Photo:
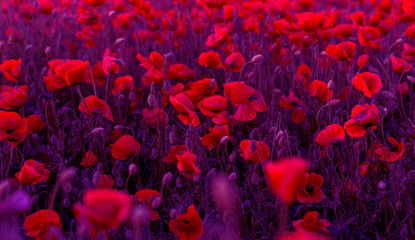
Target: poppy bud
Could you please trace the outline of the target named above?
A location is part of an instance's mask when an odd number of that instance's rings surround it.
[[[162,179],[162,185],[168,185],[172,182],[173,178],[173,174],[169,172],[168,172],[165,174],[164,175]]]
[[[404,40],[400,38],[396,40],[394,44],[401,44],[403,41]]]
[[[237,176],[235,172],[234,172],[230,174],[228,178],[228,181],[231,182],[235,182],[237,178]]]
[[[137,207],[132,211],[131,218],[134,226],[135,226],[139,229],[143,228],[148,222],[150,220],[151,214],[150,210],[146,207],[142,205]]]
[[[291,73],[294,69],[293,65],[291,64],[287,64],[285,70],[289,73]]]
[[[257,149],[257,145],[256,141],[251,141],[250,144],[250,149],[252,153],[255,153]]]
[[[331,100],[324,105],[327,107],[334,106],[338,104],[339,102],[340,104],[340,100],[334,99]]]
[[[281,66],[277,66],[276,68],[275,66],[274,73],[276,74],[280,74],[278,73],[282,70]]]
[[[115,44],[121,44],[125,42],[125,38],[117,38],[114,43]]]
[[[395,207],[397,211],[401,211],[402,209],[402,205],[401,201],[398,200],[395,204]]]
[[[176,135],[175,132],[176,131],[171,131],[169,135],[169,140],[171,144],[174,144]]]
[[[118,101],[122,101],[126,99],[124,98],[126,98],[124,94],[122,94],[122,93],[118,95]]]
[[[51,48],[49,46],[45,48],[45,54],[48,55],[51,53]]]
[[[117,185],[120,189],[124,184],[124,180],[120,177],[118,177],[117,180]]]
[[[64,192],[69,193],[72,189],[72,184],[70,182],[66,182],[66,183],[62,185],[62,190],[63,188]]]
[[[108,15],[110,18],[114,16],[116,13],[116,11],[114,10],[110,10],[112,11],[109,11]]]
[[[415,84],[415,78],[411,76],[409,76],[408,74],[407,79],[410,83]]]
[[[217,169],[213,168],[208,172],[207,177],[207,179],[211,179],[216,176],[216,170]]]
[[[158,156],[158,149],[157,148],[153,148],[152,151],[152,155],[155,160]]]
[[[327,85],[329,90],[333,91],[337,88],[336,87],[333,81],[331,79],[328,84],[329,85]]]
[[[115,130],[120,131],[125,128],[121,125],[116,125],[114,128]]]
[[[50,141],[51,139],[51,143],[54,145],[57,143],[58,139],[55,135],[52,135]]]
[[[164,56],[166,59],[172,57],[173,57],[173,53],[169,52],[171,53],[164,54]]]
[[[93,176],[92,180],[93,184],[97,186],[98,185],[99,185],[101,177],[101,173],[98,171],[96,171]]]
[[[154,198],[151,202],[151,208],[154,210],[158,208],[159,208],[159,207],[161,203],[161,198],[159,197]]]
[[[183,178],[180,177],[176,178],[176,185],[177,187],[181,187],[182,183],[182,179]]]
[[[170,211],[170,215],[169,213],[171,219],[175,219],[177,217],[177,213],[175,209],[171,209]]]
[[[67,168],[66,168],[59,174],[58,179],[59,184],[64,184],[70,182],[72,179],[76,174],[76,169],[73,167],[69,167]]]
[[[130,91],[128,94],[128,98],[130,101],[134,101],[135,100],[137,95],[136,94],[134,91]]]
[[[246,200],[241,204],[241,208],[244,209],[250,208],[251,205],[249,200]]]
[[[164,90],[168,92],[168,90],[169,92],[171,88],[171,84],[170,80],[167,80],[163,81],[163,86]]]
[[[378,184],[379,189],[384,190],[386,187],[386,183],[383,181],[379,181]]]
[[[153,94],[149,94],[148,99],[147,97],[147,102],[149,106],[154,107],[155,105],[155,100],[156,102],[155,97]]]
[[[105,129],[101,127],[96,127],[98,128],[94,128],[89,134],[93,134],[91,135],[97,136],[97,135],[102,133],[106,130]]]
[[[137,170],[138,170],[137,165],[133,164],[130,164],[128,169],[129,175],[133,175],[136,174]]]
[[[8,195],[12,188],[12,186],[10,180],[6,178],[6,179],[0,182],[0,196],[4,196]]]
[[[281,147],[284,147],[287,143],[286,138],[284,137],[280,137],[278,141],[278,145]]]
[[[213,77],[209,83],[209,87],[211,90],[215,88],[216,84],[216,81]]]
[[[193,144],[191,140],[189,139],[191,138],[186,138],[185,141],[185,145],[188,151],[192,152],[193,148]]]
[[[233,152],[229,157],[229,162],[235,162],[236,160],[236,156],[237,158],[236,152]]]
[[[69,198],[67,197],[65,197],[63,201],[63,203],[64,207],[69,208],[71,204]]]
[[[124,65],[124,61],[120,59],[114,59],[116,60],[111,60],[117,64],[117,65],[122,66]]]
[[[301,50],[298,50],[294,52],[295,57],[296,56],[300,56],[301,54]]]
[[[220,140],[220,144],[222,145],[223,144],[227,144],[225,143],[229,142],[230,139],[229,136],[223,136]]]
[[[65,147],[64,144],[63,140],[59,139],[57,142],[57,148],[59,151],[63,151]]]
[[[32,44],[28,44],[27,46],[26,44],[24,51],[26,51],[30,50],[33,46]]]
[[[197,183],[198,182],[200,181],[201,177],[201,175],[199,174],[195,174],[193,177],[193,181]]]
[[[259,63],[263,61],[264,57],[262,54],[258,54],[254,56],[251,60],[254,64]]]

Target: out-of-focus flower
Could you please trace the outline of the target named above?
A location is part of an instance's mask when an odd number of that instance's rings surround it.
[[[160,218],[159,213],[155,210],[153,209],[156,209],[160,203],[159,201],[157,204],[157,197],[160,201],[161,199],[161,195],[158,191],[150,189],[145,189],[138,191],[134,196],[134,200],[141,204],[147,205],[149,209],[150,211],[151,209],[151,215],[150,219],[151,221],[155,221],[159,219]]]
[[[28,216],[25,220],[23,224],[23,229],[26,230],[25,235],[33,238],[37,240],[57,239],[58,237],[55,232],[49,231],[51,227],[56,227],[60,229],[62,228],[62,224],[60,220],[59,216],[55,211],[47,209],[42,209]]]
[[[179,215],[175,219],[171,219],[169,223],[169,227],[172,232],[181,240],[196,240],[200,239],[203,233],[203,224],[202,220],[196,210],[195,206],[191,205],[187,210],[185,214]]]

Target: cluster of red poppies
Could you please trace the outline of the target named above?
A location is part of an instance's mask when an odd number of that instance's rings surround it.
[[[414,186],[415,120],[413,96],[415,49],[415,0],[326,1],[304,0],[175,0],[164,1],[129,0],[5,0],[0,2],[0,172],[0,233],[7,239],[19,239],[23,234],[34,239],[279,239],[415,239],[414,207]],[[16,231],[3,231],[11,225]]]

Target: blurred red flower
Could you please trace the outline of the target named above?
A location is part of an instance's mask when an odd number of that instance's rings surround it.
[[[15,82],[20,79],[22,73],[21,70],[21,65],[22,61],[20,58],[17,60],[13,60],[15,59],[9,60],[5,60],[0,66],[0,72],[3,72],[5,77],[8,81]]]
[[[28,232],[25,232],[25,235],[33,238],[37,240],[57,240],[58,236],[52,232],[49,231],[51,227],[56,227],[61,230],[62,224],[60,220],[59,216],[55,211],[47,209],[42,209],[28,216],[25,220],[23,224],[23,229]]]
[[[196,240],[200,239],[203,233],[203,224],[202,220],[196,210],[195,206],[191,205],[187,210],[185,214],[178,215],[176,219],[171,219],[169,223],[169,227],[172,232],[177,236],[179,240]]]

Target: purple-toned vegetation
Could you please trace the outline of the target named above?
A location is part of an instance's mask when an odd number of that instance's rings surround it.
[[[415,22],[415,0],[327,1],[307,0],[158,0],[2,0],[0,6],[0,239],[178,239],[183,240],[216,239],[233,240],[240,239],[315,240],[330,239],[415,239],[415,108],[414,104]]]

